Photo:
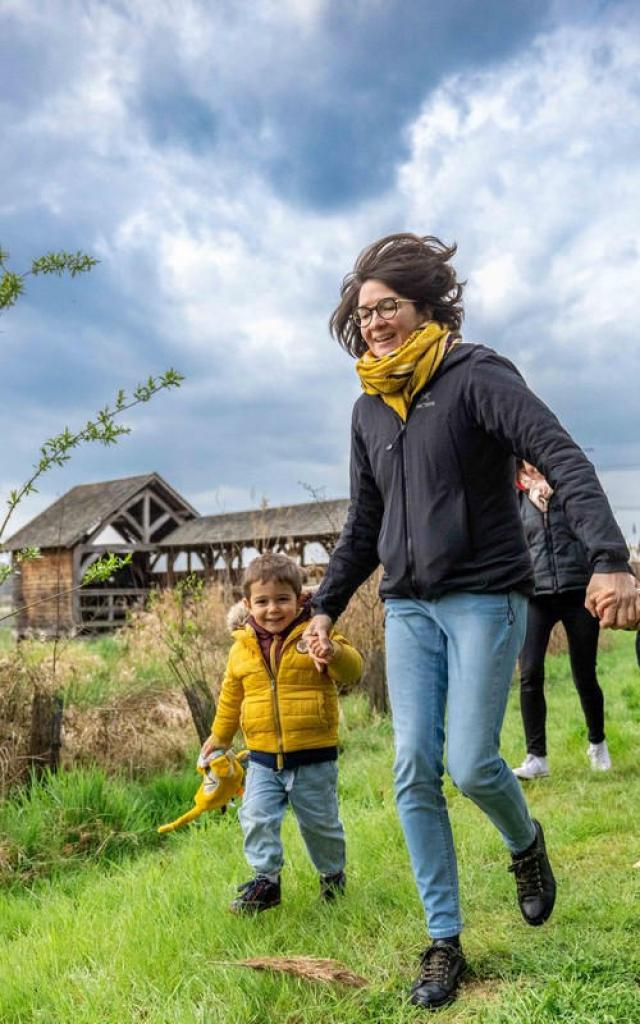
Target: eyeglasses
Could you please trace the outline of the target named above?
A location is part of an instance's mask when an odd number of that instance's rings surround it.
[[[404,299],[392,297],[381,298],[373,307],[363,306],[356,307],[351,315],[351,319],[359,329],[368,326],[372,319],[374,311],[381,318],[388,321],[394,318],[398,312],[400,305],[404,303],[410,303],[415,304],[414,300]]]

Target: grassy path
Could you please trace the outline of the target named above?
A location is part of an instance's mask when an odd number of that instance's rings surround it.
[[[208,820],[120,863],[88,865],[28,889],[0,891],[0,1021],[4,1024],[272,1024],[344,1024],[418,1021],[426,1015],[406,1004],[405,995],[426,936],[394,807],[391,783],[391,733],[388,721],[370,721],[361,701],[346,703],[345,751],[342,761],[342,808],[349,841],[349,896],[332,907],[318,903],[317,882],[290,818],[284,826],[288,859],[283,878],[283,906],[254,920],[236,919],[225,910],[234,885],[248,877],[235,815]],[[587,763],[584,730],[564,657],[549,659],[550,750],[551,778],[527,785],[531,808],[543,822],[559,883],[558,907],[547,927],[528,929],[518,914],[507,858],[496,833],[476,809],[447,783],[447,788],[458,849],[465,919],[464,946],[473,971],[457,1003],[434,1020],[491,1024],[640,1024],[640,873],[639,784],[640,774],[640,671],[635,666],[632,634],[615,636],[611,648],[601,655],[601,677],[607,697],[607,735],[615,767],[610,774],[593,775]],[[335,957],[371,981],[363,991],[318,985],[284,976],[219,965],[215,962],[287,954]],[[504,736],[504,755],[513,764],[523,755],[517,694],[512,692]]]

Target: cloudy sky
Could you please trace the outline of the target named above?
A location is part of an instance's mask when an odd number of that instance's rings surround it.
[[[327,324],[342,279],[363,245],[390,231],[411,230],[458,242],[458,274],[467,279],[465,336],[508,355],[592,457],[628,537],[640,537],[640,7],[620,0],[215,0],[0,0],[0,240],[17,272],[47,249],[84,249],[102,261],[90,276],[73,280],[30,279],[20,304],[0,317],[2,458],[0,485],[2,495],[28,475],[41,441],[65,426],[78,427],[118,391],[171,366],[187,376],[182,387],[129,414],[132,433],[115,448],[86,450],[50,475],[13,521],[17,527],[74,484],[157,470],[204,514],[307,500],[309,488],[330,498],[346,495],[350,408],[359,391],[351,361],[329,338]]]

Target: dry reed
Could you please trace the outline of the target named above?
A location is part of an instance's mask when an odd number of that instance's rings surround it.
[[[246,967],[257,970],[268,970],[290,974],[308,981],[330,984],[340,983],[355,988],[363,988],[368,986],[369,982],[364,978],[356,974],[340,962],[332,959],[320,958],[308,956],[292,956],[288,957],[267,957],[253,958],[236,961],[211,961],[215,966]]]

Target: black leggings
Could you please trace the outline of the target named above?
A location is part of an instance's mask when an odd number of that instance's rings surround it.
[[[588,730],[589,742],[598,743],[604,740],[604,698],[595,673],[600,623],[584,607],[585,590],[573,590],[560,593],[533,597],[529,604],[526,636],[520,656],[520,700],[528,753],[546,757],[546,703],[544,693],[544,660],[552,628],[556,622],[561,621],[567,633],[570,663],[574,683],[578,692]]]

